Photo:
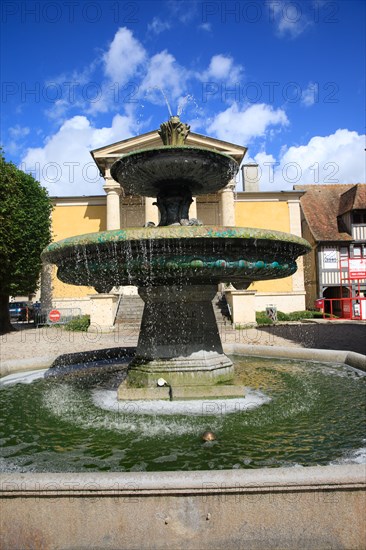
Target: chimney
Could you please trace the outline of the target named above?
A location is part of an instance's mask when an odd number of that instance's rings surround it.
[[[250,163],[242,166],[243,192],[259,192],[259,181],[258,164]]]

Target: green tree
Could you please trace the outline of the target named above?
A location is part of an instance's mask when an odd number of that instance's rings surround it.
[[[10,331],[12,327],[9,317],[8,304],[10,295],[30,294],[36,290],[42,265],[40,256],[42,251],[51,240],[51,216],[52,206],[47,191],[32,176],[21,171],[12,162],[6,162],[0,149],[0,335]]]

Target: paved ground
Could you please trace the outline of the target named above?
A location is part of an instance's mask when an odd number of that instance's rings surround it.
[[[222,326],[220,332],[223,344],[228,343],[238,343],[254,345],[294,347],[346,350],[366,354],[366,323],[333,321],[327,322],[285,324],[254,329],[243,329],[235,331],[228,327]],[[25,359],[115,347],[132,347],[137,345],[138,331],[135,326],[123,330],[120,325],[113,334],[97,334],[68,332],[56,327],[44,327],[36,328],[31,324],[17,323],[17,331],[0,337],[0,362]]]
[[[338,350],[352,351],[366,355],[366,322],[338,321],[324,321],[308,323],[306,322],[299,324],[286,324],[259,328],[261,333],[267,334],[275,339],[281,338],[294,345],[307,348],[331,349]]]
[[[59,327],[43,327],[35,328],[32,323],[28,324],[16,323],[17,330],[0,337],[0,362],[19,359],[20,360],[35,357],[41,357],[83,351],[96,350],[114,347],[125,347],[136,346],[137,342],[138,334],[137,330],[117,330],[116,332],[108,334],[96,333],[74,332],[66,331]]]

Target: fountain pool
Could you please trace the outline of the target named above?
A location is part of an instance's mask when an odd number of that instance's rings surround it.
[[[365,455],[365,432],[364,386],[366,374],[349,366],[307,361],[233,357],[236,367],[236,382],[246,388],[243,398],[184,401],[117,401],[116,386],[120,382],[121,370],[115,371],[112,363],[106,371],[66,370],[55,367],[35,374],[25,374],[20,379],[10,376],[3,378],[0,393],[3,406],[1,434],[1,470],[9,472],[119,472],[188,470],[248,469],[363,462]],[[212,442],[202,442],[201,436],[207,429],[212,430],[218,438]]]

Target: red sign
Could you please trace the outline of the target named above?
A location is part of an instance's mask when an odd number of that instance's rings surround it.
[[[49,314],[49,320],[54,323],[59,321],[61,316],[60,312],[58,310],[54,309],[55,310],[51,310]]]
[[[317,299],[315,302],[315,308],[319,309],[323,309],[324,307],[324,299]]]
[[[366,258],[350,258],[349,261],[349,278],[352,279],[362,279],[366,278]]]

